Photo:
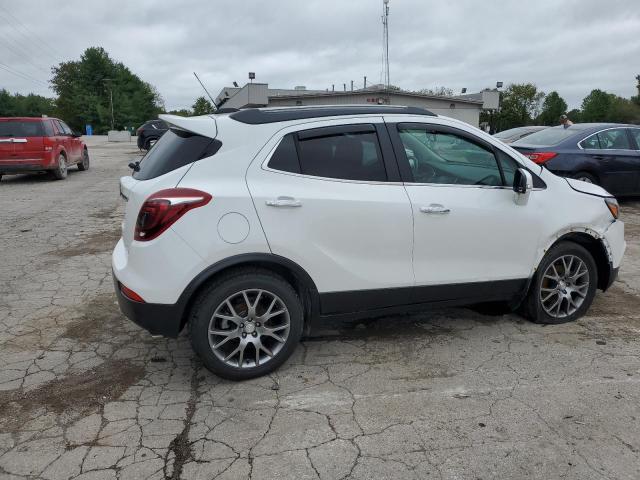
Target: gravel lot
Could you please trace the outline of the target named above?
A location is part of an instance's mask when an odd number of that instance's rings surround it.
[[[112,290],[109,255],[119,235],[122,207],[116,179],[128,173],[127,163],[139,154],[135,144],[108,144],[96,136],[90,140],[92,165],[88,172],[71,171],[67,180],[54,182],[43,176],[4,177],[0,188],[0,478],[91,479],[239,479],[339,479],[512,479],[517,478],[640,479],[640,201],[622,203],[628,246],[619,279],[607,294],[599,293],[588,317],[574,324],[547,327],[531,324],[512,314],[487,316],[467,309],[449,309],[351,324],[330,325],[305,341],[290,360],[275,375],[241,383],[224,382],[208,372],[193,355],[185,336],[177,340],[154,339],[120,315]]]

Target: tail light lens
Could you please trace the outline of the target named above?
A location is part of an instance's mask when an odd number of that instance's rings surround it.
[[[134,235],[134,240],[141,241],[148,241],[158,237],[181,217],[190,210],[206,205],[213,198],[210,194],[198,190],[186,188],[173,188],[159,191],[150,196],[141,207],[136,223]]]
[[[52,150],[54,145],[54,141],[48,137],[43,137],[43,147],[44,151],[50,151]]]
[[[140,127],[136,130],[136,135],[138,135],[138,137],[141,133],[143,129],[144,128]]]
[[[542,164],[548,161],[557,156],[557,153],[553,152],[534,152],[532,153],[523,153],[524,155],[537,164]]]

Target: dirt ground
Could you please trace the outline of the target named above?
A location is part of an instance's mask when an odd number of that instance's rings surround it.
[[[628,247],[618,280],[607,293],[599,293],[588,315],[576,323],[557,326],[534,325],[513,314],[484,314],[468,309],[443,309],[424,313],[326,325],[303,342],[291,359],[273,375],[241,383],[223,381],[204,369],[183,335],[178,340],[154,339],[120,314],[112,289],[109,254],[119,236],[122,208],[118,193],[118,177],[129,173],[128,163],[140,155],[135,144],[107,144],[102,137],[90,138],[91,168],[88,172],[71,171],[67,180],[58,183],[37,175],[6,177],[0,182],[0,476],[5,479],[275,479],[517,479],[640,479],[640,200],[622,201]]]

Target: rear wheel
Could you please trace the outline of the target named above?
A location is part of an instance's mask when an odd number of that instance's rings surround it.
[[[598,182],[596,178],[592,174],[585,172],[579,172],[572,177],[576,179],[583,181],[587,183],[598,184]]]
[[[64,180],[67,176],[67,170],[66,157],[61,153],[58,157],[57,166],[52,172],[53,177],[58,180]]]
[[[283,278],[264,270],[255,269],[235,272],[220,279],[205,289],[195,302],[189,319],[190,335],[192,346],[209,370],[221,377],[234,380],[248,379],[266,374],[276,369],[292,354],[301,336],[303,324],[303,309],[295,290]]]
[[[81,160],[77,165],[79,171],[85,171],[89,169],[90,164],[89,155],[87,149],[85,149],[87,148],[83,149],[82,159]]]
[[[541,262],[535,275],[523,307],[525,316],[534,322],[548,324],[558,324],[573,321],[581,317],[590,306],[595,296],[597,284],[597,268],[594,260],[590,253],[582,246],[571,242],[562,242],[549,250]]]
[[[148,139],[144,141],[143,149],[148,151],[154,146],[157,141],[157,139]]]

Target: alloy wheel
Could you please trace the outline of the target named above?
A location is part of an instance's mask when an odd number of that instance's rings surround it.
[[[556,318],[562,318],[570,316],[578,310],[587,296],[590,281],[588,268],[582,259],[574,255],[564,255],[553,261],[547,268],[543,275],[539,296],[542,307],[549,316]]]
[[[249,289],[240,291],[229,296],[219,304],[209,322],[208,333],[209,344],[214,354],[227,365],[238,368],[248,368],[260,366],[265,364],[275,357],[284,345],[289,335],[290,327],[290,316],[289,311],[283,301],[275,294],[266,290],[256,289]]]

